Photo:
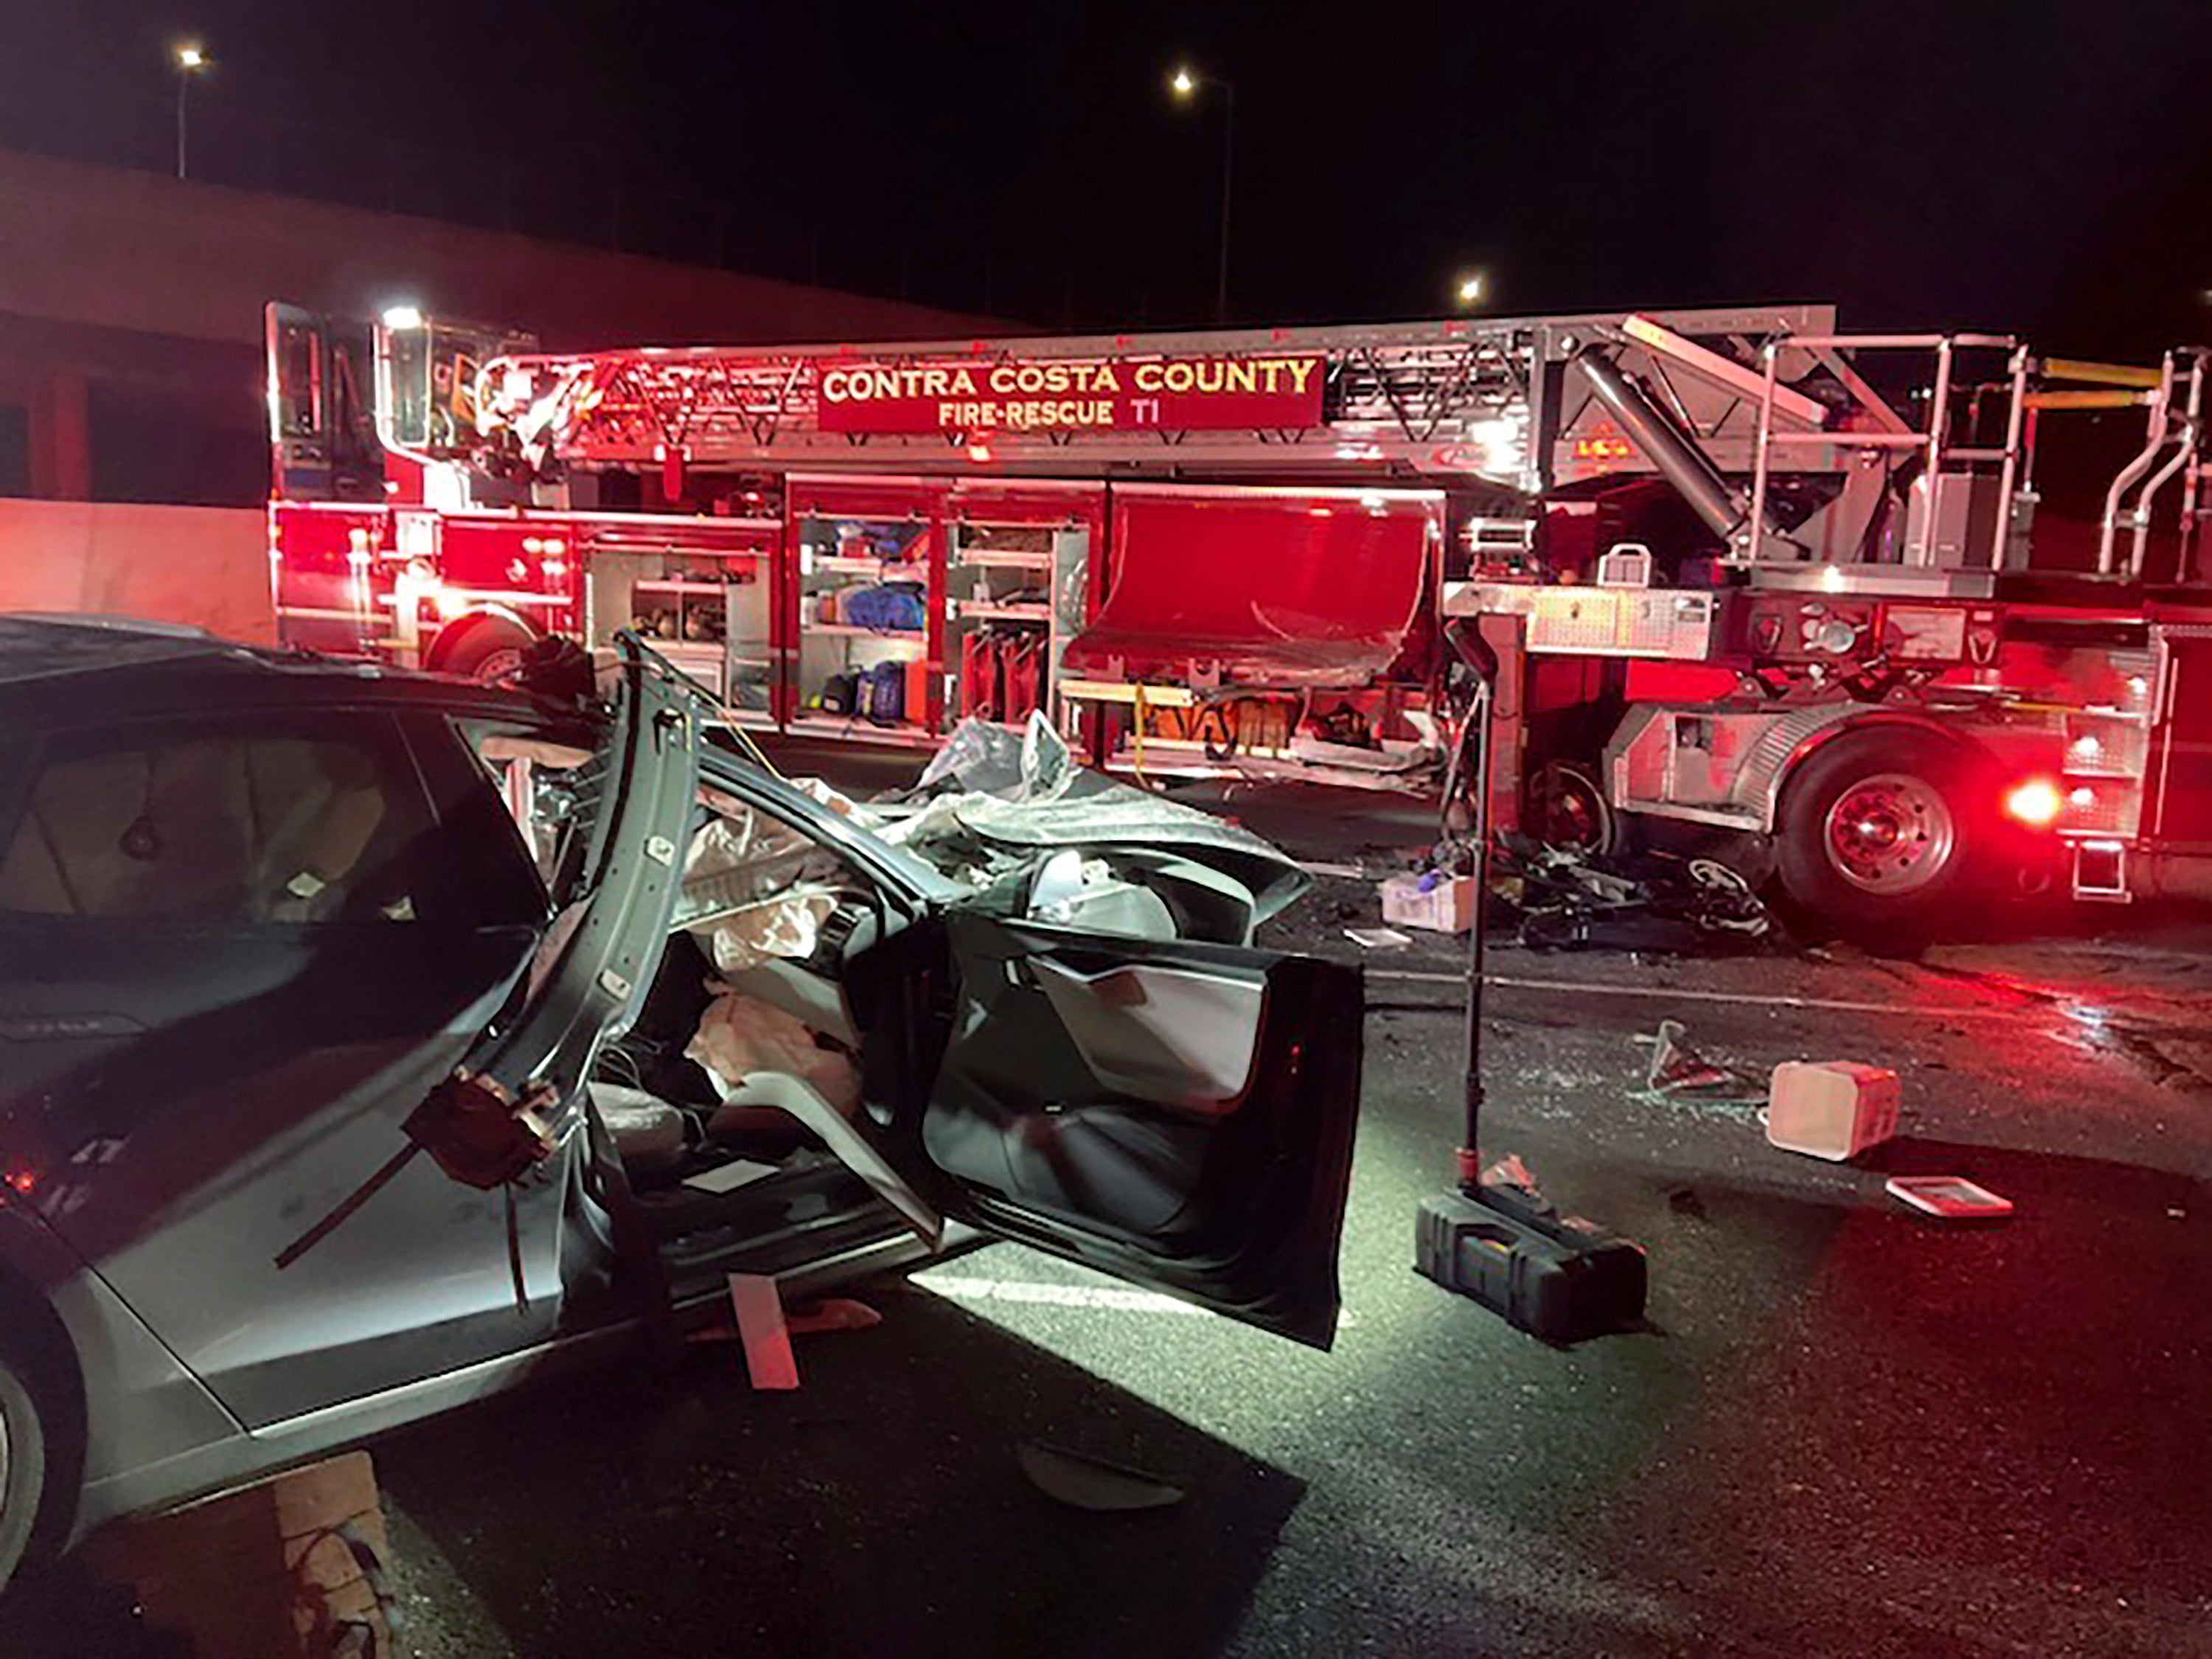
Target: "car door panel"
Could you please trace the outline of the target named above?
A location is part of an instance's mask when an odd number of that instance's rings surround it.
[[[254,1425],[493,1353],[546,1328],[555,1310],[557,1203],[526,1194],[516,1217],[527,1279],[544,1299],[519,1317],[497,1199],[459,1191],[424,1163],[288,1271],[275,1267],[276,1253],[401,1144],[400,1121],[506,1001],[536,939],[529,930],[337,929],[294,936],[140,927],[84,930],[34,918],[0,919],[0,949],[46,964],[38,981],[11,981],[4,993],[14,1036],[0,1040],[9,1135],[40,1213],[243,1421]]]
[[[955,1217],[1319,1346],[1331,1341],[1339,1305],[1335,1263],[1358,1097],[1362,997],[1359,971],[1313,959],[1225,945],[1108,938],[955,908],[924,920],[852,964],[856,1009],[867,1036],[871,1107],[891,1162],[933,1202]]]
[[[1143,1101],[1205,1112],[1228,1107],[1249,1085],[1264,1016],[1264,977],[1153,963],[1119,964],[1088,975],[1073,970],[1047,955],[1025,958],[1026,967],[1098,1084]]]

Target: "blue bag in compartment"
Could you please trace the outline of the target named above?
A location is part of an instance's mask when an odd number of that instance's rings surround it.
[[[926,617],[925,587],[921,583],[892,582],[845,592],[841,597],[840,616],[849,625],[889,632],[918,632],[923,628]]]
[[[863,672],[862,678],[866,688],[864,704],[868,719],[879,726],[901,723],[905,718],[906,665],[897,661],[885,661]]]

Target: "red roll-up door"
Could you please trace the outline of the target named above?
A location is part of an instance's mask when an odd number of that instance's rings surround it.
[[[1177,488],[1115,488],[1106,592],[1092,624],[1067,645],[1064,672],[1091,678],[1180,682],[1203,672],[1255,687],[1353,687],[1374,683],[1402,658],[1426,617],[1441,536],[1443,497],[1431,492]]]

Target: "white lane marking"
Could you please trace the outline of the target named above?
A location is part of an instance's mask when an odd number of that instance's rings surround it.
[[[909,1282],[949,1299],[973,1302],[1000,1302],[1096,1310],[1202,1316],[1212,1310],[1166,1294],[1133,1288],[1055,1284],[962,1276],[914,1275]],[[1340,1328],[1348,1328],[1356,1322],[1349,1310],[1342,1310],[1339,1318]]]
[[[1676,987],[1607,985],[1492,974],[1486,976],[1489,986],[1511,988],[1825,1011],[1899,1015],[1925,1021],[1954,1018],[1986,1018],[2021,1022],[2047,1020],[2050,1009],[1876,1002],[1836,999],[1729,992]],[[1464,987],[1464,975],[1368,968],[1367,978]]]

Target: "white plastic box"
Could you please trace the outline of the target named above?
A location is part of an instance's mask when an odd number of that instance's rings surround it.
[[[1380,884],[1382,921],[1392,925],[1453,933],[1465,933],[1473,925],[1478,911],[1475,877],[1464,875],[1439,881],[1426,892],[1421,890],[1419,876],[1409,873],[1389,877]]]
[[[1766,1127],[1767,1139],[1777,1147],[1832,1161],[1844,1161],[1894,1135],[1899,1118],[1900,1087],[1896,1073],[1887,1068],[1847,1061],[1812,1062],[1790,1061],[1777,1065],[1771,1077]]]

